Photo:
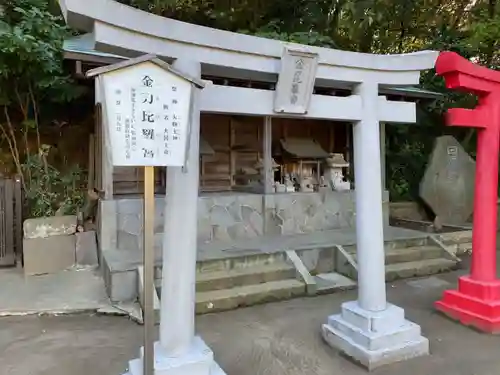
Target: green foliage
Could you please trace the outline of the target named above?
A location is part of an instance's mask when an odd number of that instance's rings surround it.
[[[238,30],[239,33],[250,34],[270,39],[273,39],[302,44],[314,45],[322,47],[335,48],[335,42],[330,37],[314,31],[300,31],[288,33],[286,32],[281,32],[278,24],[274,21],[267,25],[253,32],[249,30]]]
[[[405,53],[424,49],[451,50],[495,69],[500,65],[500,54],[498,45],[500,38],[500,6],[495,0],[256,0],[120,0],[121,2],[155,14],[207,26],[291,42],[370,53]],[[79,93],[62,71],[61,41],[69,34],[59,18],[53,15],[49,3],[53,6],[54,0],[5,0],[5,18],[0,23],[0,103],[10,103],[10,111],[15,104],[22,114],[17,130],[23,134],[39,129],[38,116],[41,106],[36,104],[48,97],[55,100],[70,100]],[[443,114],[451,107],[473,107],[476,103],[476,97],[449,91],[444,87],[443,80],[430,71],[422,76],[422,87],[444,94],[441,100],[420,102],[417,125],[387,125],[387,174],[392,199],[417,199],[418,185],[436,137],[443,134],[451,134],[458,138],[469,152],[474,155],[474,131],[447,127],[443,124]]]
[[[20,106],[24,109],[33,111],[33,108],[24,108],[30,101],[31,94],[38,101],[48,98],[52,101],[68,101],[78,96],[82,92],[73,83],[63,70],[63,56],[62,45],[65,38],[69,35],[69,31],[63,23],[61,18],[51,14],[48,9],[48,4],[46,0],[7,0],[4,6],[4,15],[0,25],[0,104]]]
[[[55,103],[72,101],[83,93],[83,89],[75,84],[63,68],[63,40],[71,34],[60,17],[52,14],[53,1],[41,0],[5,0],[2,4],[2,18],[0,22],[0,127],[2,139],[9,148],[18,174],[22,177],[23,186],[35,216],[52,214],[57,206],[62,205],[63,210],[72,206],[72,199],[79,200],[78,195],[66,195],[63,200],[61,194],[75,194],[65,185],[72,186],[67,175],[63,175],[48,164],[45,168],[40,168],[41,159],[44,154],[41,142],[40,128],[52,120],[53,112],[49,111]],[[36,145],[34,154],[29,140],[31,134],[36,135]]]
[[[466,57],[495,68],[500,65],[500,10],[496,0],[273,0],[211,0],[120,0],[123,2],[157,14],[212,27],[251,34],[290,42],[372,53],[402,53],[428,49],[455,51]],[[445,134],[453,134],[473,156],[475,151],[474,131],[444,126],[444,113],[451,107],[473,107],[476,103],[475,97],[450,91],[445,88],[442,78],[438,77],[431,71],[422,76],[422,86],[426,89],[442,93],[442,100],[420,102],[417,125],[387,125],[387,173],[391,199],[417,200],[419,184],[436,137]]]
[[[25,192],[29,209],[29,217],[41,217],[52,216],[57,213],[62,214],[75,214],[78,208],[83,206],[84,200],[82,185],[85,177],[83,171],[76,165],[71,166],[68,170],[63,173],[52,166],[47,161],[51,146],[43,145],[37,154],[30,155],[22,165],[23,172],[30,175],[30,182]]]

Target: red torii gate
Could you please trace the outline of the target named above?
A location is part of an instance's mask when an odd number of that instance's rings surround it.
[[[474,203],[471,275],[458,278],[458,290],[448,290],[444,292],[443,298],[435,303],[437,309],[464,324],[473,326],[483,331],[494,333],[500,333],[500,282],[496,274],[496,253],[498,166],[500,139],[500,73],[474,64],[454,52],[442,52],[436,62],[436,74],[443,76],[448,88],[472,93],[478,96],[479,102],[478,106],[472,110],[460,108],[450,109],[447,115],[447,124],[453,126],[473,127],[478,128]]]

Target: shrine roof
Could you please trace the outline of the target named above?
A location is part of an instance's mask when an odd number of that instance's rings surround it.
[[[160,59],[154,55],[144,55],[139,57],[131,59],[124,60],[115,64],[109,65],[104,66],[90,70],[86,74],[87,77],[91,77],[116,71],[139,64],[148,62],[153,64],[169,72],[190,82],[199,88],[204,88],[205,84],[202,80],[195,78],[189,76],[184,73],[179,71],[171,66],[171,65]]]
[[[63,44],[64,58],[72,60],[79,60],[88,61],[96,63],[113,63],[128,59],[129,58],[113,54],[95,50],[93,38],[91,34],[84,34],[72,38],[66,39]]]
[[[199,147],[200,149],[199,153],[203,156],[212,156],[216,153],[215,152],[211,145],[201,136],[200,137],[200,145]]]
[[[321,145],[314,140],[309,138],[288,138],[288,137],[280,140],[281,145],[284,151],[296,158],[317,159],[325,159],[329,157],[329,155],[321,146]]]

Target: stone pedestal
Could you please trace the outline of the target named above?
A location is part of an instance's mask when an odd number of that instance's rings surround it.
[[[166,351],[164,350],[159,342],[155,342],[155,358],[154,375],[225,375],[224,371],[217,364],[214,359],[214,355],[212,351],[204,342],[200,337],[196,336],[192,341],[192,345],[188,352],[178,357],[170,357]],[[129,362],[129,372],[123,375],[143,375],[143,348],[141,348],[140,357]]]
[[[500,280],[486,281],[474,280],[469,276],[459,277],[458,290],[449,290],[445,291],[441,300],[435,302],[436,309],[465,325],[470,325],[484,332],[498,334],[500,333]]]
[[[55,273],[62,271],[75,265],[75,235],[77,224],[77,217],[73,215],[67,216],[59,216],[28,219],[23,222],[23,234],[24,275],[35,275]]]
[[[420,326],[405,319],[404,310],[389,303],[384,311],[372,312],[361,308],[356,301],[343,303],[341,314],[333,315],[328,318],[328,323],[323,325],[322,334],[325,341],[330,345],[340,350],[371,370],[383,365],[428,354],[429,350],[429,341],[422,336]]]

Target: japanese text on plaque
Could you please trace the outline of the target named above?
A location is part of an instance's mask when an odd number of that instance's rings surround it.
[[[125,159],[130,162],[141,162],[148,165],[154,161],[161,160],[168,164],[169,158],[172,154],[172,150],[180,148],[185,141],[183,131],[182,116],[178,105],[181,98],[178,97],[178,87],[173,84],[167,86],[163,85],[155,85],[155,78],[145,74],[137,84],[127,89],[121,88],[114,89],[115,121],[115,133],[123,139]]]

